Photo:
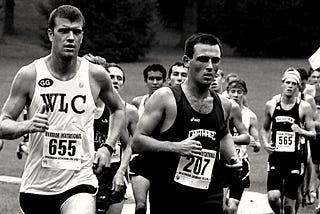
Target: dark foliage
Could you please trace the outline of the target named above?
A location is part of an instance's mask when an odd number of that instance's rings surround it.
[[[320,2],[316,0],[291,0],[287,1],[269,0],[219,0],[214,2],[211,7],[202,7],[201,17],[198,28],[199,31],[205,31],[213,33],[220,37],[222,41],[236,48],[236,53],[246,56],[290,57],[308,57],[320,46],[320,26],[318,22],[317,13],[320,7]]]
[[[48,18],[53,8],[63,4],[69,4],[78,7],[83,13],[86,20],[86,25],[83,44],[79,54],[91,53],[95,55],[99,55],[105,57],[107,61],[121,62],[130,61],[136,61],[145,56],[150,50],[155,43],[155,34],[154,25],[157,21],[157,0],[69,0],[50,0],[46,1],[40,1],[38,5],[39,12]],[[45,47],[50,47],[46,33],[46,25],[41,36]]]

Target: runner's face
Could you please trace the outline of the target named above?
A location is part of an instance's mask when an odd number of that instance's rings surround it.
[[[309,84],[313,85],[319,83],[320,81],[320,72],[318,71],[313,71],[311,75],[310,76],[308,82],[309,80]]]
[[[83,24],[82,21],[76,21],[72,22],[69,20],[65,18],[56,17],[55,20],[55,26],[53,32],[50,28],[48,31],[49,39],[52,43],[52,51],[59,54],[64,58],[71,58],[77,56],[82,42],[83,36],[83,32],[82,28]]]
[[[108,68],[109,72],[110,78],[112,82],[113,86],[116,90],[118,90],[123,87],[124,83],[123,73],[122,70],[117,67],[110,67]]]
[[[243,98],[244,94],[244,91],[240,88],[235,87],[230,89],[229,88],[228,94],[231,99],[235,100],[238,104],[242,103]]]
[[[289,96],[293,96],[298,92],[298,88],[299,86],[295,79],[291,78],[289,78],[285,79],[282,83],[282,91],[284,95]]]
[[[220,93],[222,89],[222,86],[224,79],[221,73],[220,71],[219,73],[219,69],[214,78],[214,80],[210,86],[210,88],[216,92]]]
[[[219,64],[221,55],[219,46],[217,45],[202,44],[200,43],[201,44],[196,44],[194,47],[194,51],[193,58],[188,60],[189,66],[189,74],[190,78],[201,85],[204,85],[209,87],[210,85],[214,80],[217,71],[219,67]]]
[[[149,70],[147,79],[146,81],[147,87],[149,90],[149,94],[151,94],[155,91],[163,86],[164,82],[163,76],[161,72],[159,71],[150,71]]]
[[[183,83],[187,77],[187,75],[188,69],[186,67],[182,66],[173,66],[172,68],[172,72],[169,78],[169,85],[173,86],[175,85],[179,85]]]

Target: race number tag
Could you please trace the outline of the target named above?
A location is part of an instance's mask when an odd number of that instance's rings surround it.
[[[48,168],[62,169],[75,170],[80,170],[81,166],[82,144],[82,132],[77,132],[59,131],[51,130],[44,133],[43,157],[42,162],[42,166]]]
[[[243,147],[239,145],[235,145],[235,148],[240,161],[241,161],[241,164],[243,159],[246,155],[246,149]]]
[[[213,168],[217,152],[212,150],[202,149],[201,157],[190,156],[186,157],[187,156],[181,156],[176,172],[174,179],[175,182],[191,187],[201,189],[208,189],[211,181],[212,173]]]
[[[294,152],[295,150],[295,133],[293,132],[277,131],[276,134],[275,151],[278,152]]]
[[[112,155],[111,158],[111,163],[115,163],[120,162],[121,158],[121,151],[120,153],[121,147],[121,143],[118,141],[115,146],[115,150]]]

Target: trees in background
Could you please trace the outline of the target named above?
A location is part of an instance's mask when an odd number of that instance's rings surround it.
[[[135,61],[145,56],[150,50],[155,43],[155,30],[153,26],[157,21],[157,0],[151,0],[72,0],[50,0],[39,2],[39,12],[48,18],[53,8],[63,4],[69,4],[78,7],[84,14],[86,21],[86,25],[83,44],[79,54],[91,53],[95,55],[99,55],[105,57],[108,62],[127,61]],[[42,39],[47,48],[49,44],[46,34],[47,26],[44,25]]]
[[[80,8],[83,12],[87,22],[84,42],[80,54],[89,52],[106,57],[108,61],[134,61],[144,57],[156,43],[154,25],[160,20],[165,27],[175,29],[181,36],[178,46],[183,45],[186,38],[194,32],[206,32],[215,34],[225,43],[234,48],[237,54],[242,56],[293,57],[309,57],[320,45],[320,26],[318,22],[318,11],[320,7],[320,0],[289,0],[283,1],[273,0],[156,0],[43,0],[39,2],[39,11],[47,18],[54,7],[63,4],[71,4]],[[6,22],[0,31],[1,39],[1,30],[6,34],[14,33],[14,6],[15,0],[0,0],[6,4],[5,11],[0,9],[0,20],[2,11],[5,16],[4,21]],[[47,26],[43,26],[42,40],[47,48],[50,44],[47,40],[46,30]]]
[[[292,57],[303,57],[310,56],[320,45],[320,26],[318,22],[318,12],[320,8],[320,1],[316,0],[289,0],[285,1],[273,0],[194,0],[194,4],[198,5],[193,11],[188,13],[191,17],[194,17],[193,12],[197,11],[197,20],[190,20],[197,32],[206,32],[215,34],[225,43],[235,48],[237,54],[244,56]],[[179,0],[174,1],[166,0],[159,0],[162,17],[166,20],[165,25],[180,30],[182,35],[185,31],[181,26],[186,25],[189,20],[182,12],[188,10],[187,1]]]
[[[318,22],[318,11],[320,7],[320,2],[316,0],[291,0],[287,1],[269,0],[244,0],[240,1],[232,0],[224,0],[220,1],[214,1],[213,7],[214,9],[208,22],[201,26],[199,30],[212,26],[210,31],[216,33],[226,43],[234,47],[239,54],[247,56],[293,57],[303,57],[310,56],[320,45],[320,26]]]
[[[3,29],[4,31],[4,11],[5,9],[4,0],[0,0],[0,43],[4,43],[3,34],[4,34]]]
[[[2,0],[5,1],[5,13],[4,26],[3,32],[4,30],[4,34],[11,35],[16,33],[14,22],[14,15],[15,1],[13,0]]]

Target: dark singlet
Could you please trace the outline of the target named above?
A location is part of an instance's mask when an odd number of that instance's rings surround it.
[[[160,140],[181,141],[194,134],[200,134],[200,137],[197,138],[202,144],[203,149],[212,150],[217,152],[217,158],[218,156],[220,139],[226,134],[228,133],[227,126],[224,120],[224,115],[220,99],[214,92],[210,92],[213,97],[213,110],[208,114],[202,114],[194,110],[188,101],[180,86],[176,86],[171,88],[175,98],[177,106],[177,116],[172,126],[165,132],[156,134],[155,138]],[[161,163],[158,169],[156,170],[160,177],[164,178],[165,177],[167,181],[174,182],[176,171],[179,163],[180,155],[178,154],[170,153],[162,154],[157,155],[159,163]],[[191,159],[186,164],[191,166],[185,166],[180,173],[183,174],[184,169],[186,172],[195,171],[202,171],[197,169]],[[218,170],[219,162],[218,158],[215,159],[212,175],[212,181],[215,175]]]
[[[103,142],[104,143],[107,138],[108,134],[109,120],[110,114],[108,108],[104,108],[103,114],[102,114],[100,118],[94,120],[94,134],[95,150],[97,150],[100,146]]]
[[[167,130],[161,133],[155,133],[154,138],[161,140],[175,141],[179,142],[195,134],[201,134],[197,139],[202,143],[202,158],[191,156],[182,156],[176,153],[164,152],[152,153],[153,174],[151,178],[149,197],[151,213],[190,213],[194,212],[203,213],[208,213],[208,210],[213,209],[218,213],[222,213],[222,200],[223,196],[222,185],[222,179],[219,156],[220,140],[223,137],[229,132],[226,124],[224,120],[224,114],[220,99],[215,92],[210,92],[213,99],[213,108],[211,112],[207,114],[201,114],[194,110],[183,92],[181,86],[170,87],[175,97],[177,108],[177,113],[176,118],[172,126]]]
[[[284,165],[291,163],[293,160],[301,162],[300,149],[301,149],[300,144],[300,135],[292,131],[291,126],[295,124],[302,126],[301,120],[299,114],[299,106],[300,102],[296,101],[296,102],[292,108],[288,110],[284,110],[281,106],[281,97],[276,105],[274,112],[272,116],[272,129],[271,127],[272,134],[271,138],[276,148],[274,153],[269,156],[269,162],[279,162],[281,158],[281,164]]]

